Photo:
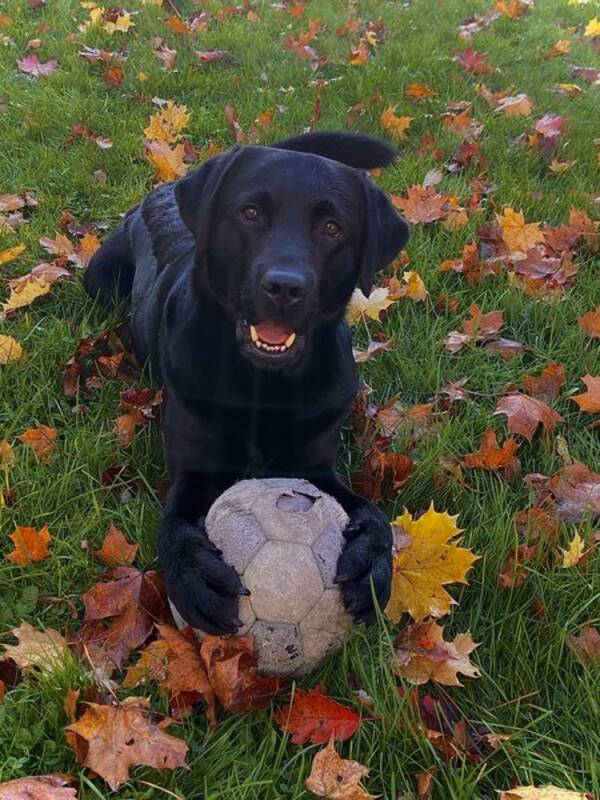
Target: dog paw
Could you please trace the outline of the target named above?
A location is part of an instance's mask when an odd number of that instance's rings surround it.
[[[390,596],[392,573],[392,533],[390,525],[385,515],[374,506],[368,504],[361,507],[352,515],[344,532],[346,544],[338,562],[336,581],[340,585],[345,606],[356,622],[372,622],[376,616],[376,606],[383,611]]]

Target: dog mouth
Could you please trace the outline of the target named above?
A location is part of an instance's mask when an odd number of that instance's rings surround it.
[[[305,341],[305,335],[292,329],[284,323],[269,320],[258,323],[251,323],[244,319],[238,322],[237,334],[242,350],[248,358],[258,366],[270,369],[276,369],[291,364],[303,352]]]
[[[293,348],[297,338],[296,332],[292,331],[277,323],[269,321],[266,321],[255,325],[247,323],[251,342],[258,349],[263,352],[274,354],[282,354],[288,352]]]

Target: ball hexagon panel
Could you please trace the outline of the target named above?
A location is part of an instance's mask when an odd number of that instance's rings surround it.
[[[225,514],[215,515],[209,525],[208,518],[206,525],[208,537],[222,552],[224,560],[235,568],[240,574],[244,572],[251,560],[256,555],[267,540],[259,523],[253,515],[236,510],[234,514]]]
[[[344,540],[342,533],[336,525],[330,522],[325,527],[312,545],[312,550],[326,588],[332,588],[335,584],[335,578],[337,571],[337,563],[343,548]]]
[[[308,630],[318,630],[330,632],[341,638],[346,630],[352,625],[352,618],[344,608],[339,587],[326,589],[308,614],[301,620],[300,629],[303,637]]]
[[[313,607],[324,590],[322,578],[311,549],[307,545],[268,541],[250,563],[243,576],[243,581],[247,589],[251,592],[252,604],[257,619],[278,622],[298,623]]]
[[[266,674],[275,674],[283,676],[289,676],[305,663],[303,645],[297,626],[289,623],[274,623],[257,620],[250,629],[249,635],[254,636],[256,652],[260,671]]]

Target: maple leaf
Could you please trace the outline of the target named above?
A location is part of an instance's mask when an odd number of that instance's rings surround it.
[[[511,253],[518,252],[525,252],[540,242],[544,242],[544,235],[540,228],[540,223],[530,223],[526,224],[524,218],[522,211],[515,212],[512,208],[508,207],[503,210],[502,215],[496,215],[497,220],[502,229],[503,239],[508,248]]]
[[[149,420],[154,419],[154,409],[162,404],[163,395],[160,389],[155,393],[149,388],[136,389],[132,387],[120,393],[121,400],[120,407],[126,409],[126,413],[115,419],[115,427],[120,443],[127,448],[132,442],[137,427],[146,424]]]
[[[567,465],[552,477],[548,477],[537,474],[532,474],[525,477],[525,482],[533,487],[537,493],[537,503],[541,503],[549,498],[555,505],[557,514],[565,522],[579,523],[590,517],[596,517],[600,515],[600,474],[594,473],[583,463],[577,461]]]
[[[181,138],[183,130],[188,126],[191,115],[188,111],[187,106],[177,104],[173,101],[169,100],[161,109],[159,112],[151,116],[150,123],[148,127],[144,129],[144,134],[147,139],[153,141],[162,141],[171,144],[177,142]]]
[[[389,299],[396,300],[402,298],[407,298],[417,302],[424,302],[427,298],[429,294],[425,284],[419,274],[415,271],[404,271],[402,277],[402,283],[395,278],[391,278],[387,287],[390,291]]]
[[[17,437],[20,441],[32,450],[41,463],[45,464],[48,463],[50,457],[55,447],[55,442],[57,435],[56,429],[39,423],[33,428],[29,429]]]
[[[533,104],[526,94],[521,93],[515,96],[500,98],[495,109],[496,113],[503,113],[506,117],[522,116],[526,116],[530,114],[533,108]]]
[[[413,100],[429,99],[436,96],[437,92],[431,87],[417,83],[412,83],[407,88],[405,92],[406,96]]]
[[[193,631],[189,628],[179,631],[167,625],[158,625],[157,628],[162,639],[157,641],[166,643],[165,664],[165,674],[160,685],[169,692],[170,704],[173,711],[179,717],[190,713],[192,705],[202,700],[206,703],[208,719],[212,726],[216,724],[216,714],[215,693],[209,681],[206,668],[201,656],[199,644]],[[149,647],[158,643],[154,642]]]
[[[355,761],[341,758],[335,750],[333,736],[325,748],[314,756],[310,774],[305,782],[306,788],[315,795],[333,800],[375,800],[374,796],[370,794],[360,785],[360,781],[369,774],[369,769]]]
[[[13,552],[7,554],[6,558],[11,562],[20,566],[26,566],[44,559],[48,556],[51,537],[49,529],[46,525],[38,531],[34,528],[30,527],[22,527],[18,526],[15,531],[10,537],[13,542],[15,548]]]
[[[12,361],[20,360],[23,357],[24,353],[22,346],[13,337],[0,334],[0,365],[4,365]]]
[[[44,284],[49,286],[61,280],[73,277],[72,273],[64,266],[56,261],[51,262],[42,262],[34,267],[30,272],[7,281],[8,285],[15,293],[21,293],[28,283],[32,282]],[[77,254],[73,253],[74,257],[78,258]]]
[[[364,363],[371,360],[376,355],[380,352],[389,352],[392,348],[393,344],[390,340],[383,341],[370,341],[365,352],[355,348],[353,350],[353,355],[355,363]]]
[[[85,624],[79,632],[79,649],[84,651],[94,667],[109,675],[121,667],[131,652],[141,646],[153,631],[154,620],[171,621],[171,616],[166,603],[163,579],[156,571],[141,572],[131,567],[122,566],[114,569],[107,575],[114,580],[95,585],[82,595],[85,608]],[[108,625],[103,624],[106,620],[110,620]]]
[[[55,773],[46,775],[20,778],[0,784],[0,800],[77,800],[77,791],[73,788],[65,788],[76,780],[69,775]]]
[[[587,36],[592,38],[600,35],[600,19],[599,20],[596,16],[587,23],[584,33]]]
[[[360,289],[355,289],[347,307],[346,314],[347,321],[351,324],[355,324],[367,317],[379,321],[381,312],[394,305],[395,301],[389,297],[390,293],[388,288],[379,287],[381,288],[375,288],[367,298]]]
[[[25,251],[26,245],[21,244],[16,246],[0,252],[0,265],[7,263],[15,259]]]
[[[582,330],[590,337],[600,339],[600,305],[594,310],[588,312],[578,319],[578,323]]]
[[[487,428],[483,435],[479,450],[464,456],[463,463],[466,468],[478,468],[490,471],[498,471],[509,481],[513,480],[520,469],[520,460],[515,456],[520,444],[510,437],[499,448],[496,435],[492,429]]]
[[[567,39],[563,40],[559,40],[550,47],[546,54],[549,58],[556,57],[570,53],[572,44],[570,40]]]
[[[405,454],[397,452],[384,452],[376,445],[364,456],[360,470],[353,478],[353,487],[356,492],[366,497],[376,504],[395,495],[398,491],[408,480],[413,468],[413,463],[411,458]]]
[[[113,525],[112,523],[100,549],[95,553],[98,558],[110,566],[116,566],[120,564],[132,564],[139,546],[128,543],[121,531]]]
[[[308,742],[316,744],[332,741],[345,741],[355,734],[360,724],[360,716],[351,709],[332,700],[325,696],[325,687],[321,685],[309,690],[296,689],[291,703],[283,706],[274,713],[274,719],[285,733],[291,734],[291,739],[294,744],[304,744]]]
[[[559,394],[564,383],[564,370],[563,366],[556,362],[550,362],[542,371],[539,376],[535,376],[527,374],[523,377],[522,382],[527,393],[531,396],[539,400],[545,401],[556,398]]]
[[[531,786],[519,786],[500,792],[499,800],[592,800],[591,795],[570,790],[563,789],[552,785],[541,787]]]
[[[471,677],[479,677],[479,671],[470,663],[469,655],[477,646],[473,641],[469,633],[458,634],[452,642],[443,639],[444,627],[433,620],[426,620],[422,622],[409,625],[404,629],[395,643],[393,666],[397,673],[411,683],[419,685],[432,680],[437,683],[452,686],[462,686],[458,678],[458,673]]]
[[[538,552],[537,546],[519,545],[516,549],[515,553],[510,555],[503,566],[501,571],[498,575],[497,582],[501,588],[512,590],[522,585],[529,577],[529,573],[524,565],[535,557]]]
[[[187,174],[187,167],[183,160],[185,153],[184,145],[179,143],[172,150],[166,141],[154,141],[146,140],[144,141],[146,159],[151,163],[155,170],[156,176],[159,181],[166,182],[173,181]]]
[[[37,299],[49,293],[50,289],[50,285],[40,280],[29,280],[20,291],[12,290],[8,300],[2,304],[3,315],[8,316],[19,309],[30,305]]]
[[[566,640],[567,645],[580,663],[586,666],[600,659],[600,631],[589,624],[583,626],[578,636],[568,636]]]
[[[261,709],[269,707],[275,696],[283,690],[285,684],[278,676],[259,676],[253,637],[243,636],[224,637],[206,636],[201,643],[200,652],[212,690],[225,709],[231,713],[241,713],[253,709]]]
[[[454,61],[465,71],[477,75],[484,75],[493,73],[495,70],[487,61],[487,54],[476,52],[472,46],[454,56]]]
[[[36,630],[28,623],[23,621],[18,628],[12,629],[10,633],[18,639],[18,644],[14,645],[2,644],[3,651],[0,655],[3,659],[11,659],[22,670],[38,669],[44,671],[52,671],[63,664],[67,653],[67,643],[59,632],[51,628],[41,631]]]
[[[579,533],[576,531],[567,549],[560,548],[560,552],[562,553],[562,568],[568,568],[577,565],[581,560],[585,551],[585,544]]]
[[[133,688],[146,684],[151,681],[163,681],[166,677],[167,673],[168,655],[169,645],[165,639],[156,639],[146,646],[140,653],[140,657],[136,663],[128,667],[125,677],[122,683],[123,688]]]
[[[56,70],[58,66],[58,61],[55,59],[42,63],[36,54],[31,54],[21,59],[17,59],[17,64],[20,71],[36,79],[47,76]]]
[[[406,140],[406,132],[413,120],[413,117],[407,116],[398,116],[395,114],[396,106],[390,106],[381,113],[380,119],[380,123],[384,130],[391,136],[400,141]]]
[[[449,211],[447,195],[438,194],[434,186],[425,187],[414,185],[407,190],[407,197],[392,196],[392,203],[403,211],[407,221],[417,224],[429,224],[447,217]]]
[[[184,765],[188,749],[184,741],[163,732],[173,721],[167,717],[156,724],[149,713],[150,699],[129,696],[118,705],[101,705],[91,702],[80,719],[66,728],[65,733],[78,761],[88,767],[106,781],[112,790],[117,790],[129,777],[129,769],[134,766],[143,765],[159,769],[174,769]]]
[[[522,434],[530,443],[539,425],[543,427],[545,433],[550,434],[554,431],[556,424],[564,422],[564,418],[540,400],[518,392],[514,392],[506,395],[498,402],[494,415],[506,414],[509,433]]]
[[[459,352],[466,344],[480,343],[485,344],[492,336],[500,331],[504,324],[503,311],[495,311],[483,313],[478,305],[474,304],[469,308],[470,318],[465,319],[462,324],[463,332],[454,330],[449,332],[445,344],[446,349],[452,353]]]
[[[592,413],[596,413],[600,412],[600,377],[595,377],[587,373],[582,379],[587,388],[587,391],[571,397],[572,401],[576,402],[580,409],[585,412]]]
[[[445,584],[458,582],[466,583],[466,574],[477,558],[470,550],[458,546],[456,541],[449,541],[463,532],[456,525],[457,516],[453,517],[446,512],[442,513],[436,512],[432,503],[427,511],[416,520],[406,511],[393,522],[396,532],[396,550],[393,560],[393,572],[391,596],[385,612],[392,622],[398,622],[405,611],[418,623],[428,616],[441,617],[447,613],[454,601],[444,588]]]

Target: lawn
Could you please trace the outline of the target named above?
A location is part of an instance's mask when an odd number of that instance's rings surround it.
[[[48,256],[38,239],[57,235],[65,209],[81,224],[99,222],[110,227],[155,184],[154,169],[144,155],[144,132],[159,98],[186,105],[191,117],[184,133],[201,160],[210,146],[225,149],[236,141],[223,109],[235,107],[242,130],[263,144],[304,130],[348,129],[386,135],[379,118],[387,107],[413,119],[399,146],[400,159],[377,180],[398,197],[436,168],[443,176],[436,188],[467,208],[476,176],[493,186],[464,225],[453,230],[438,223],[413,225],[406,269],[418,272],[430,293],[426,302],[398,301],[380,321],[356,326],[357,346],[381,333],[392,340],[392,348],[360,366],[361,376],[372,388],[371,400],[379,406],[395,395],[404,408],[438,399],[447,382],[468,378],[469,399],[437,414],[434,426],[411,443],[412,475],[384,504],[391,519],[406,509],[417,515],[430,505],[458,516],[466,545],[479,555],[466,585],[450,589],[458,603],[446,625],[450,635],[469,630],[479,646],[472,656],[482,675],[452,689],[429,684],[419,691],[453,700],[469,720],[510,738],[472,760],[447,760],[418,726],[408,690],[402,697],[389,663],[396,629],[387,622],[357,633],[343,651],[300,685],[326,684],[329,695],[358,709],[357,688],[373,696],[374,707],[354,737],[337,749],[371,768],[366,789],[388,800],[416,797],[415,774],[432,769],[435,800],[488,800],[517,782],[600,793],[599,665],[580,665],[566,641],[586,624],[600,625],[600,557],[594,552],[585,564],[564,569],[559,558],[528,561],[523,584],[511,590],[498,585],[498,573],[520,543],[513,516],[534,503],[534,491],[521,477],[530,473],[553,475],[573,458],[593,469],[600,459],[598,432],[569,396],[583,391],[582,375],[600,375],[600,343],[583,332],[577,319],[600,304],[599,256],[584,247],[576,251],[577,276],[550,299],[527,292],[503,270],[474,284],[452,271],[438,272],[443,260],[456,258],[506,206],[523,212],[526,221],[563,224],[573,206],[599,219],[600,86],[571,75],[570,65],[600,69],[599,42],[584,30],[600,9],[598,1],[538,0],[519,18],[501,14],[469,39],[459,37],[459,24],[494,7],[492,0],[307,0],[304,6],[251,0],[241,9],[211,0],[198,6],[186,0],[128,3],[135,26],[112,34],[100,25],[81,30],[91,11],[70,0],[4,0],[0,8],[0,194],[31,192],[39,202],[11,232],[0,228],[0,252],[24,243],[25,252],[0,268],[3,300],[6,279],[25,273]],[[158,425],[143,426],[128,449],[118,444],[114,430],[122,385],[107,379],[95,390],[69,399],[62,391],[62,370],[82,336],[97,336],[117,323],[119,310],[96,307],[84,292],[79,268],[74,279],[55,284],[47,295],[0,324],[0,332],[20,341],[27,356],[0,367],[0,438],[15,444],[16,463],[4,472],[15,497],[0,510],[0,641],[11,642],[10,631],[24,619],[39,628],[77,629],[82,593],[98,580],[103,568],[93,556],[112,522],[140,547],[136,564],[152,564],[166,476]],[[53,673],[27,677],[7,692],[0,706],[0,782],[28,775],[67,771],[80,776],[80,798],[243,800],[310,797],[303,784],[318,746],[291,744],[266,711],[222,717],[216,729],[209,728],[202,707],[171,731],[189,744],[188,768],[165,773],[136,767],[129,782],[115,793],[76,762],[65,737],[65,691],[91,683],[84,667],[74,658]],[[565,418],[553,435],[536,434],[531,443],[518,436],[522,475],[510,484],[497,473],[477,469],[449,472],[447,465],[477,450],[487,426],[506,439],[506,417],[492,415],[507,386],[520,387],[525,373],[537,374],[552,360],[564,366],[565,385],[550,405]],[[483,347],[468,346],[453,355],[443,346],[448,332],[459,328],[474,302],[485,312],[504,311],[503,335],[529,348],[506,360]],[[445,169],[462,140],[442,120],[450,104],[472,102],[470,113],[484,128],[479,139],[483,158],[454,173]],[[50,527],[52,542],[49,558],[22,568],[9,563],[10,535],[17,526]],[[547,112],[565,117],[569,125],[551,155],[515,141]],[[15,438],[39,422],[57,429],[56,449],[45,465]],[[528,114],[512,116],[495,111],[476,88],[482,81],[491,90],[526,94],[534,104]],[[122,81],[110,86],[102,75],[108,66],[80,56],[85,47],[126,51]],[[324,28],[310,44],[317,55],[304,59],[283,43],[308,28],[310,20],[319,20]],[[383,22],[356,65],[349,58],[366,27],[337,32],[350,19]],[[123,464],[139,488],[128,493],[110,491],[100,483],[104,470]],[[464,71],[453,56],[469,46],[486,55],[492,71],[481,76]],[[567,547],[577,529],[589,545],[595,529],[590,515],[580,524],[564,523],[552,552]],[[59,66],[38,79],[19,71],[16,60],[32,53]],[[361,457],[349,420],[341,469],[348,477],[359,468]],[[200,10],[209,12],[208,24],[180,34],[165,23],[170,15],[188,19]],[[153,54],[157,37],[178,54],[172,69]],[[108,149],[70,131],[78,123],[114,143]],[[434,89],[435,95],[416,101],[405,93],[414,82]],[[194,53],[219,49],[231,58],[204,63]],[[549,57],[550,47],[568,39],[571,52]],[[167,713],[167,699],[152,688],[153,707]],[[400,427],[391,448],[403,452],[408,436]],[[439,306],[441,291],[457,302],[451,311]],[[556,85],[573,83],[582,91],[557,92]],[[568,167],[552,171],[552,158]]]

